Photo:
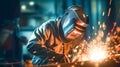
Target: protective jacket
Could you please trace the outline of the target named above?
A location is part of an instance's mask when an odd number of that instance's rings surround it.
[[[33,58],[32,60],[33,64],[41,64],[39,65],[45,64],[58,62],[59,63],[68,62],[68,54],[69,56],[72,49],[74,46],[79,44],[80,42],[80,38],[77,39],[70,42],[64,43],[63,43],[61,39],[63,38],[60,35],[60,33],[58,33],[58,27],[59,21],[49,20],[51,21],[48,21],[44,23],[39,27],[36,29],[35,30],[32,35],[27,46],[28,51],[33,54]],[[64,59],[67,58],[67,61]],[[69,60],[70,62],[70,59]]]

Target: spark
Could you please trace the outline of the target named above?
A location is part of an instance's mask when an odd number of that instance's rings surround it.
[[[106,30],[106,26],[104,22],[102,25],[103,30]]]
[[[114,32],[115,28],[117,24],[116,22],[113,23],[113,27],[111,31],[112,32]]]
[[[105,54],[107,54],[105,49],[101,48],[98,46],[99,47],[95,47],[91,48],[90,53],[89,51],[90,55],[90,60],[95,61],[99,61],[105,59],[107,55]]]
[[[76,48],[75,50],[74,48],[73,52],[77,52]]]
[[[109,4],[110,3],[111,6],[112,0],[110,0]]]
[[[101,24],[101,25],[103,29],[103,30],[98,30],[98,32],[93,34],[97,35],[96,38],[92,39],[89,43],[85,40],[78,46],[77,45],[73,51],[74,53],[75,51],[75,54],[72,60],[74,62],[79,62],[90,61],[94,61],[95,63],[98,62],[104,61],[108,59],[112,59],[116,62],[118,62],[116,58],[116,54],[119,58],[120,56],[120,54],[118,54],[120,51],[120,41],[119,43],[120,39],[120,35],[119,37],[120,31],[120,27],[116,27],[117,23],[115,22],[114,21],[114,25],[112,29],[112,30],[114,29],[113,33],[114,32],[115,32],[114,34],[110,32],[109,31],[106,37],[105,40],[106,41],[102,41],[103,36],[104,38],[104,32],[102,31],[105,30],[107,26],[106,27],[105,23]],[[93,37],[88,36],[89,39]],[[94,26],[92,28],[94,31]],[[100,25],[99,21],[98,24]],[[118,42],[115,41],[118,40]]]
[[[76,48],[79,48],[79,46],[76,46]]]
[[[110,16],[111,8],[109,8],[108,12],[108,16]]]
[[[89,43],[89,47],[88,45],[89,48],[87,48],[88,52],[89,60],[94,61],[101,61],[107,57],[107,44],[106,46],[104,42],[101,41],[103,40],[101,40],[104,35],[103,31],[99,30],[98,33],[97,37],[95,38],[97,39],[95,39]]]

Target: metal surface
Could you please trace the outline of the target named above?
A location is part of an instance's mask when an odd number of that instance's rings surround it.
[[[36,65],[33,67],[120,67],[120,63],[117,63],[111,60],[104,62],[97,63],[95,62],[86,61],[84,62],[70,63],[65,63],[59,64],[55,64],[41,65]]]

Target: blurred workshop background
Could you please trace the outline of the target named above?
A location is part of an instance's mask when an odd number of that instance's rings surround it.
[[[111,31],[111,30],[114,26],[116,23],[116,26],[120,26],[120,0],[0,0],[0,67],[8,67],[6,66],[15,67],[21,67],[25,65],[25,67],[31,67],[31,55],[27,52],[26,48],[26,44],[30,37],[34,29],[49,19],[53,19],[63,15],[65,11],[69,6],[74,5],[80,5],[85,9],[87,14],[89,17],[89,22],[90,24],[87,30],[86,37],[86,39],[89,39],[89,37],[93,37],[94,38],[96,34],[95,34],[100,28],[99,24],[106,24],[107,28],[107,30],[105,30],[105,33],[107,33]]]

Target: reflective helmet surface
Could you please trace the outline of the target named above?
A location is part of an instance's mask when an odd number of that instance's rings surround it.
[[[69,8],[68,9],[65,13],[61,19],[60,24],[60,32],[59,30],[61,37],[62,35],[62,39],[65,40],[66,40],[66,36],[68,35],[75,29],[79,30],[80,32],[84,32],[88,24],[88,18],[83,8],[79,6],[73,6]],[[78,23],[76,22],[81,21]]]

